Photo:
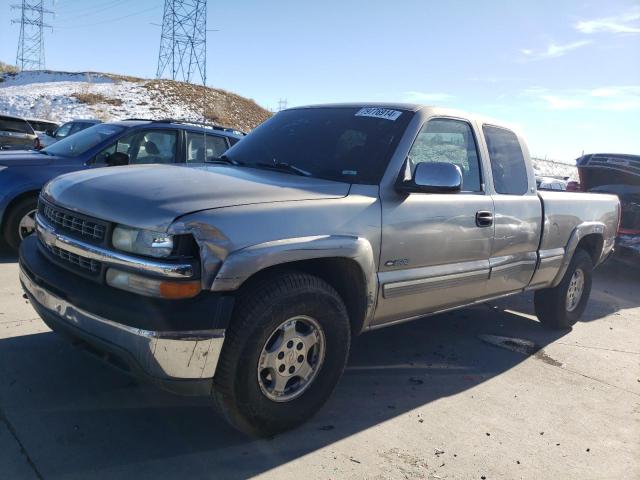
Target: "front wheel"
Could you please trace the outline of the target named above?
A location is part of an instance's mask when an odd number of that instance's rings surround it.
[[[556,287],[535,291],[534,301],[535,311],[538,318],[543,325],[550,328],[563,330],[570,329],[581,317],[586,307],[590,294],[592,283],[593,262],[589,254],[581,249],[576,251],[562,280]]]
[[[37,197],[29,197],[21,200],[12,207],[7,214],[4,226],[4,239],[11,250],[17,252],[21,242],[25,238],[35,232],[35,217],[37,210]]]
[[[246,290],[238,299],[238,309],[228,329],[214,380],[214,399],[227,420],[235,427],[251,435],[264,436],[272,435],[294,427],[311,417],[327,400],[341,376],[347,360],[350,344],[350,325],[345,306],[336,291],[324,281],[314,276],[301,273],[290,273],[266,278]]]

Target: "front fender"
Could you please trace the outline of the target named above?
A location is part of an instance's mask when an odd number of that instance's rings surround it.
[[[366,283],[367,303],[365,318],[365,326],[373,314],[377,292],[377,277],[373,249],[369,241],[361,237],[342,235],[329,235],[323,236],[298,237],[267,242],[247,247],[231,253],[223,262],[213,282],[211,290],[219,292],[237,290],[249,277],[266,268],[298,261],[326,258],[348,258],[357,262],[361,269]]]

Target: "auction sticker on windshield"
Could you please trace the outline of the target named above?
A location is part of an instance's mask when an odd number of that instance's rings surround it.
[[[384,108],[374,107],[364,107],[357,112],[354,116],[362,116],[367,117],[380,118],[395,121],[403,113],[400,111]]]

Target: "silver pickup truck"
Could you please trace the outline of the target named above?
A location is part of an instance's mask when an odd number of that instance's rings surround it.
[[[268,435],[296,426],[317,411],[330,395],[345,368],[352,337],[366,331],[533,289],[536,312],[543,326],[568,330],[580,317],[589,299],[593,268],[605,260],[613,248],[621,210],[613,195],[538,191],[524,139],[498,122],[451,110],[408,104],[350,104],[295,108],[278,113],[213,162],[207,164],[118,167],[72,173],[54,179],[42,190],[37,213],[37,233],[23,241],[20,254],[20,278],[27,296],[45,322],[115,364],[177,393],[210,395],[232,425],[254,435]]]

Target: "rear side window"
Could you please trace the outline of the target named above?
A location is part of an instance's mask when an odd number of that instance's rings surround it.
[[[194,162],[201,163],[214,160],[225,152],[229,148],[224,137],[205,135],[201,133],[191,132],[186,132],[187,144],[187,162]]]
[[[528,187],[528,177],[525,163],[522,151],[518,139],[514,133],[506,129],[484,125],[483,131],[487,145],[489,154],[495,190],[498,194],[521,195],[526,194]]]
[[[0,117],[0,131],[3,131],[15,133],[34,134],[34,132],[30,125],[24,120],[8,117]]]

